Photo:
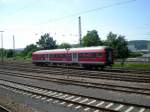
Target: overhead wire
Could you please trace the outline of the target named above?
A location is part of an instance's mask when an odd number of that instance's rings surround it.
[[[33,6],[33,3],[35,6],[35,3],[40,3],[38,2],[35,0],[31,2],[24,5],[24,6],[17,9],[13,11],[12,9],[12,12],[8,13],[6,13],[8,17],[9,16],[14,16],[24,10],[28,8]],[[39,1],[40,1],[41,0],[39,0]]]
[[[137,0],[127,0],[129,1],[125,1],[112,4],[103,6],[101,7],[96,8],[83,11],[79,12],[69,15],[63,16],[61,17],[48,20],[49,21],[39,23],[38,25],[41,24],[46,24],[52,22],[59,21],[67,18],[72,17],[79,15],[81,15],[92,12],[104,9],[113,7],[126,4],[136,1]]]

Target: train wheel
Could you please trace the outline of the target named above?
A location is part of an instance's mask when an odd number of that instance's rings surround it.
[[[91,65],[87,65],[87,69],[92,70],[94,67]]]
[[[104,66],[102,66],[100,70],[103,71],[104,70]]]
[[[82,67],[85,69],[89,69],[89,66],[88,65],[84,65],[83,63]]]
[[[34,65],[39,66],[39,64],[37,63]]]
[[[99,70],[99,67],[98,66],[94,66],[95,71],[96,70]]]

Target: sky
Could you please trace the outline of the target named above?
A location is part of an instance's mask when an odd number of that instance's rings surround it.
[[[5,31],[2,33],[3,37],[3,47],[9,49],[13,48],[13,34],[15,38],[15,48],[23,48],[27,45],[34,43],[34,44],[39,40],[41,35],[45,33],[49,33],[57,42],[58,45],[64,42],[75,44],[79,42],[78,29],[78,17],[81,16],[82,37],[89,31],[93,30],[97,30],[101,40],[105,40],[107,35],[111,31],[119,35],[124,35],[126,40],[150,40],[150,0],[0,0],[0,31]]]

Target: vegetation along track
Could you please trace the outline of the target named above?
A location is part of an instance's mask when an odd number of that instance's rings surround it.
[[[117,72],[121,73],[119,72],[124,73],[128,73],[141,74],[145,74],[150,75],[150,70],[138,69],[133,69],[129,68],[117,67],[119,68],[115,67],[116,68],[108,67],[110,68],[106,68],[105,71],[110,72]]]
[[[62,105],[68,107],[68,108],[79,109],[82,111],[99,112],[103,111],[119,112],[150,112],[150,108],[148,106],[144,106],[132,104],[125,103],[113,101],[96,98],[71,93],[58,91],[44,88],[39,87],[26,84],[14,82],[13,81],[3,80],[1,78],[0,82],[0,86],[13,92],[27,96],[28,96],[32,98],[39,99],[45,102],[49,102],[54,103],[58,105]]]
[[[14,70],[30,72],[41,73],[53,74],[58,75],[65,75],[74,76],[90,78],[102,79],[113,80],[126,81],[135,82],[139,82],[150,83],[150,75],[146,74],[145,75],[141,74],[122,73],[107,72],[101,71],[102,72],[98,71],[91,71],[75,69],[69,69],[49,67],[39,67],[23,65],[18,65],[20,66],[14,65],[15,66],[5,64],[4,65],[0,65],[1,69],[3,68],[4,69]]]
[[[24,73],[17,72],[0,70],[0,74],[3,75],[13,76],[26,78],[40,80],[46,81],[59,83],[64,84],[75,85],[85,87],[89,87],[87,88],[91,87],[92,88],[103,89],[107,90],[120,92],[131,93],[137,94],[150,96],[150,90],[149,88],[135,87],[131,87],[116,85],[108,84],[99,82],[97,83],[86,81],[83,80],[81,81],[77,79],[76,80],[74,79],[69,78],[68,80],[66,77],[66,79],[58,77],[53,77],[43,74],[43,75]]]

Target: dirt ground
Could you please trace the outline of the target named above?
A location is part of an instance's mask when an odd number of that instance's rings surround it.
[[[9,110],[11,111],[9,112],[40,112],[30,107],[20,104],[18,104],[14,102],[7,98],[1,97],[0,95],[0,105],[1,105],[8,109]]]

